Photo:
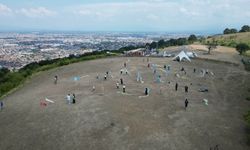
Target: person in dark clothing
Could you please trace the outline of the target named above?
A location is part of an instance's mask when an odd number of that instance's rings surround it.
[[[181,69],[181,71],[184,71],[185,70],[183,66]]]
[[[176,83],[175,88],[176,92],[178,89],[178,83]]]
[[[188,93],[188,86],[185,86],[185,92]]]
[[[194,74],[196,72],[196,68],[194,68],[193,70]]]
[[[104,80],[107,80],[107,75],[105,73]]]
[[[123,71],[121,69],[120,73],[122,76]]]
[[[185,101],[185,110],[186,110],[188,106],[188,102],[189,103],[187,99]]]
[[[124,67],[126,67],[126,61],[124,64]]]
[[[145,95],[148,95],[148,88],[145,88]]]
[[[76,103],[76,99],[74,98],[76,98],[74,93],[73,92],[72,103],[75,104]]]
[[[164,65],[164,69],[166,69],[166,67],[168,66]]]
[[[121,77],[120,82],[122,86],[123,84],[123,79]]]

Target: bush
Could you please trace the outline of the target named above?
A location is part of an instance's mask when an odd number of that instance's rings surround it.
[[[236,45],[236,50],[241,54],[242,54],[246,51],[250,49],[248,45],[244,43],[241,43]]]

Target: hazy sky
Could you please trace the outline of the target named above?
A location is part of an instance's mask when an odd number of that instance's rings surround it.
[[[0,0],[0,31],[7,30],[57,30],[80,31],[155,31],[178,32],[220,32],[226,27],[234,27],[239,29],[243,24],[250,24],[250,0]]]

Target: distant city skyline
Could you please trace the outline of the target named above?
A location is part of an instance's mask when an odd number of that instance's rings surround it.
[[[250,24],[250,8],[249,10],[250,0],[239,0],[235,1],[229,0],[148,0],[72,0],[21,0],[1,0],[0,5],[0,31],[87,31],[116,31],[139,32],[158,32],[181,33],[220,33],[227,27],[240,29],[240,27],[246,24]]]

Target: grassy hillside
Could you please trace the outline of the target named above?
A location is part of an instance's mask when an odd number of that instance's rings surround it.
[[[229,34],[223,35],[217,35],[210,37],[205,40],[206,44],[208,42],[212,43],[210,42],[218,42],[216,43],[222,46],[236,47],[237,44],[242,43],[246,43],[249,47],[250,45],[250,32],[244,32],[242,33]]]

